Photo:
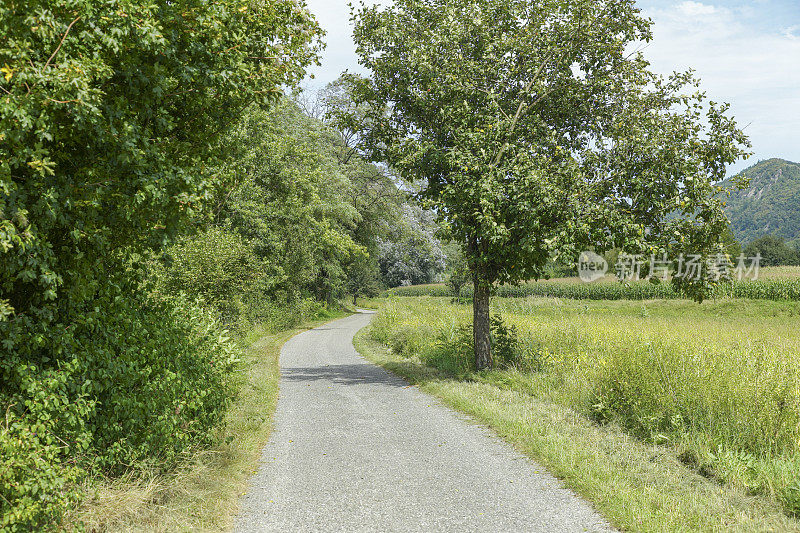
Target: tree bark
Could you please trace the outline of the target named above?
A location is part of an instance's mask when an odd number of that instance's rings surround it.
[[[490,299],[490,284],[478,271],[473,274],[474,286],[473,309],[473,326],[475,354],[475,365],[478,370],[489,368],[493,366],[493,361],[491,347],[490,313],[489,309]]]

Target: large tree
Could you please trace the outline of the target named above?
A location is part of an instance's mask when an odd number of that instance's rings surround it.
[[[579,247],[592,245],[601,250],[615,246],[631,253],[713,252],[726,223],[715,183],[724,177],[726,165],[743,155],[748,140],[726,114],[727,107],[706,102],[690,72],[663,78],[650,72],[646,60],[630,48],[651,39],[650,21],[642,17],[633,0],[396,0],[390,8],[362,6],[354,10],[354,37],[360,61],[370,75],[348,77],[355,103],[368,105],[372,113],[360,138],[374,159],[389,163],[406,180],[423,182],[419,196],[436,211],[464,250],[473,277],[475,362],[478,369],[492,366],[488,300],[495,284],[538,278],[554,253],[576,258]],[[703,283],[687,286],[701,298]]]
[[[217,139],[251,103],[274,104],[285,85],[295,85],[318,56],[321,31],[302,2],[293,0],[245,0],[146,2],[127,0],[7,0],[0,7],[0,67],[0,207],[0,335],[8,350],[14,342],[3,321],[45,323],[60,312],[54,307],[92,299],[108,271],[111,256],[130,246],[159,244],[203,206],[216,179],[208,172],[215,157],[224,156]]]

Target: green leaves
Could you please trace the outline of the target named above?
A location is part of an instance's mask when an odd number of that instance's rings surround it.
[[[293,87],[317,58],[321,30],[301,3],[290,0],[181,0],[166,2],[127,0],[9,0],[0,5],[0,235],[0,407],[16,422],[0,431],[0,507],[1,529],[31,530],[53,524],[78,495],[73,486],[92,468],[112,469],[159,457],[168,465],[183,450],[208,438],[208,430],[219,421],[230,393],[226,381],[232,362],[229,343],[212,333],[219,325],[205,312],[184,301],[147,301],[130,257],[161,247],[205,211],[217,179],[210,171],[218,159],[228,156],[219,139],[250,105],[273,106],[284,87]]]
[[[304,116],[294,104],[284,100],[270,114],[251,109],[248,117],[235,128],[226,142],[237,147],[238,153],[221,171],[231,188],[217,216],[218,221],[225,229],[239,234],[251,244],[255,255],[261,263],[261,271],[268,281],[267,294],[281,300],[298,300],[305,291],[321,299],[330,299],[341,290],[345,279],[344,265],[355,257],[364,254],[364,247],[354,240],[353,230],[361,220],[363,209],[351,202],[355,187],[344,173],[349,169],[338,163],[330,151],[338,139],[319,122]]]
[[[290,0],[202,2],[191,0],[165,3],[72,1],[64,0],[38,7],[38,2],[13,2],[0,9],[0,32],[8,38],[0,47],[0,64],[5,66],[0,103],[0,191],[0,220],[7,228],[1,246],[9,256],[0,275],[0,288],[18,314],[44,302],[45,294],[58,290],[58,284],[16,283],[23,261],[59,272],[71,291],[101,254],[130,245],[151,245],[176,232],[185,219],[197,212],[213,183],[206,162],[220,155],[214,138],[250,103],[274,104],[282,86],[291,86],[304,76],[305,67],[317,60],[320,31],[308,12]],[[21,252],[13,236],[22,232],[11,219],[19,211],[35,220],[26,259],[12,257]],[[59,235],[77,228],[94,237],[63,248]]]
[[[619,247],[634,252],[655,248],[692,247],[699,253],[712,252],[726,222],[712,185],[724,177],[725,166],[746,153],[747,139],[726,114],[727,107],[705,102],[704,95],[686,90],[698,85],[689,72],[664,79],[648,71],[643,57],[625,52],[629,43],[651,39],[650,24],[629,1],[595,2],[462,0],[454,3],[401,0],[386,9],[363,6],[355,12],[355,38],[361,64],[370,71],[369,78],[348,77],[356,102],[383,120],[372,120],[360,136],[367,153],[392,165],[405,180],[425,182],[419,196],[434,207],[457,241],[465,244],[469,264],[489,282],[513,282],[542,276],[545,263],[556,253],[574,260],[579,249],[592,245],[600,249]],[[683,216],[675,218],[676,205]]]

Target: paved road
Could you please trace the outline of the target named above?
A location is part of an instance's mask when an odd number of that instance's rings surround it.
[[[241,499],[241,511],[235,522],[235,532],[286,531],[368,531],[383,532],[488,531],[530,531],[537,532],[610,531],[608,525],[586,504],[538,466],[481,427],[470,422],[422,392],[360,357],[352,346],[352,335],[368,323],[371,317],[366,311],[299,334],[284,345],[281,354],[282,379],[274,431],[248,493]]]

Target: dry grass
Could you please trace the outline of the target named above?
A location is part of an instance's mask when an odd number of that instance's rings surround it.
[[[800,278],[800,266],[774,266],[772,267],[761,267],[759,274],[759,279],[795,279]]]

